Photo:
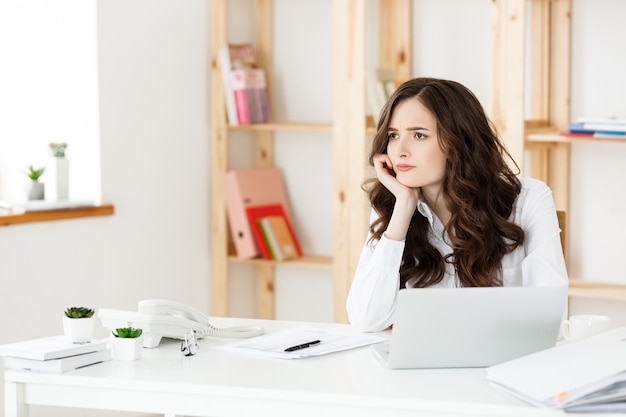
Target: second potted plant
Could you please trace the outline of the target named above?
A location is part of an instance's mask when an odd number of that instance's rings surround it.
[[[28,200],[43,200],[45,196],[44,183],[38,181],[43,174],[46,168],[34,168],[33,165],[30,165],[28,170],[27,175],[31,181],[31,187],[29,193]]]
[[[118,328],[112,332],[112,358],[119,360],[135,360],[140,358],[143,346],[143,338],[142,334],[143,332],[141,328],[126,327],[122,328]]]

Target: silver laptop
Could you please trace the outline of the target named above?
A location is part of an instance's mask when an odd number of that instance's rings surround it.
[[[562,321],[565,317],[568,292],[567,286],[552,287],[507,287],[406,289],[399,292],[390,342],[372,346],[379,358],[390,368],[433,368],[486,367],[541,350],[555,346]]]

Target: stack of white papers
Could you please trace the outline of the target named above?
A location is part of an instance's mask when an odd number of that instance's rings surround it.
[[[486,378],[516,396],[536,406],[562,408],[568,411],[588,412],[612,411],[626,411],[626,327],[612,330],[577,342],[569,343],[496,365],[486,369]]]
[[[301,326],[291,329],[265,334],[261,336],[243,339],[233,343],[211,347],[212,349],[262,357],[290,359],[295,359],[328,354],[377,343],[388,340],[384,337],[368,334],[335,332],[308,326]],[[309,346],[291,351],[284,350],[296,346],[307,345],[312,342],[317,342]]]
[[[2,345],[0,347],[0,356],[4,356],[4,366],[8,369],[21,369],[48,372],[64,372],[111,359],[111,352],[108,339],[101,339],[79,344],[70,342],[64,335],[50,337]]]

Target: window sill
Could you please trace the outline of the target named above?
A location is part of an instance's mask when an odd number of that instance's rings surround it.
[[[41,222],[88,217],[112,215],[114,212],[114,207],[110,203],[98,206],[62,209],[55,210],[37,211],[28,212],[17,214],[0,214],[0,226],[8,226],[18,224]]]

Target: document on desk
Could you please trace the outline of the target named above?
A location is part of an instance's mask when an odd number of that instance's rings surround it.
[[[351,349],[381,342],[388,339],[381,336],[359,333],[348,333],[336,332],[310,326],[300,326],[291,329],[269,333],[259,336],[241,340],[231,343],[212,347],[212,349],[223,351],[271,358],[294,359],[318,356]]]
[[[486,369],[487,379],[511,393],[537,406],[560,408],[573,412],[626,412],[626,332],[626,327],[622,327],[579,341],[565,344],[493,366]]]

